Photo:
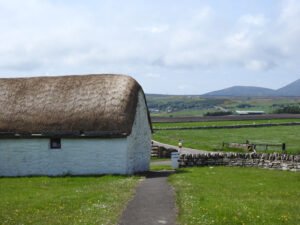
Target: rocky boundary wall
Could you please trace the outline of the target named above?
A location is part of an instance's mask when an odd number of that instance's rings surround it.
[[[291,171],[300,172],[300,155],[294,155],[274,153],[213,153],[203,153],[199,154],[182,154],[179,159],[179,167],[207,166],[228,166],[251,167],[256,167],[270,169],[287,170]]]

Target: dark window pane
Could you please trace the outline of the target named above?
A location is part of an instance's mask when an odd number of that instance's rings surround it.
[[[61,147],[61,139],[59,138],[51,138],[50,141],[50,148],[53,149],[60,149]]]

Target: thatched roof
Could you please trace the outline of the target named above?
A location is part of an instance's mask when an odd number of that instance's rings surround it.
[[[47,77],[17,78],[0,78],[0,134],[5,135],[35,135],[50,136],[54,135],[89,136],[125,136],[130,135],[135,116],[139,90],[141,90],[141,86],[131,77],[122,75],[115,75],[105,74],[101,75],[92,75]],[[149,123],[151,124],[150,119],[148,113]]]

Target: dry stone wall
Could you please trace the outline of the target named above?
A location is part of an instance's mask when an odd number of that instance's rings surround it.
[[[271,169],[286,170],[300,172],[300,155],[294,155],[275,153],[202,153],[193,155],[191,154],[182,154],[179,159],[179,167],[207,166],[229,166],[252,167],[257,167]]]

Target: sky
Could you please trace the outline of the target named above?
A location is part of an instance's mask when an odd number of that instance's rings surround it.
[[[300,78],[300,0],[294,0],[152,0],[11,0],[0,0],[0,77],[19,77],[110,73],[131,75],[140,83],[146,93],[173,94],[202,94],[212,91],[237,85],[266,87],[276,89],[288,84]]]

